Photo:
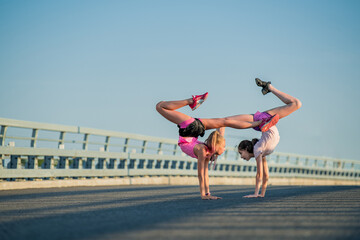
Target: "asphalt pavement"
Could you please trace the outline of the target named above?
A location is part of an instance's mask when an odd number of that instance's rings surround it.
[[[269,186],[265,198],[246,199],[241,197],[253,192],[254,186],[211,186],[211,192],[224,198],[220,200],[203,201],[199,198],[198,186],[108,186],[106,187],[82,187],[14,190],[0,191],[0,240],[64,239],[69,240],[95,239],[240,239],[360,239],[360,187],[352,186]]]

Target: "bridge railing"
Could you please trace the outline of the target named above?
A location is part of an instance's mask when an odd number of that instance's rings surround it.
[[[0,179],[7,180],[26,179],[24,180],[43,179],[113,177],[140,176],[197,176],[197,160],[184,155],[177,144],[177,140],[154,137],[88,128],[31,122],[0,118]],[[360,161],[338,159],[282,153],[274,153],[268,159],[270,172],[272,177],[289,177],[352,180],[360,180]],[[253,161],[247,162],[242,160],[235,148],[227,148],[225,152],[218,160],[215,169],[209,171],[210,176],[235,177],[254,177],[257,167]]]

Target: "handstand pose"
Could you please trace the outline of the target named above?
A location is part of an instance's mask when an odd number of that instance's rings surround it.
[[[272,126],[268,131],[262,133],[260,140],[255,138],[252,141],[246,140],[241,141],[238,147],[238,151],[244,160],[249,161],[251,157],[255,157],[257,166],[255,194],[243,196],[247,198],[260,197],[265,196],[269,174],[266,156],[272,153],[279,142],[280,138],[278,130],[276,126]],[[300,108],[302,104],[298,99],[280,91],[271,85],[271,82],[264,82],[257,78],[255,80],[257,85],[262,88],[263,95],[271,92],[287,105],[285,105],[263,112],[257,112],[250,118],[241,117],[239,120],[246,121],[257,121],[275,114],[279,116],[279,119],[283,118]],[[261,182],[262,184],[261,193],[259,193]],[[256,128],[254,129],[258,130],[260,129]]]
[[[265,131],[277,123],[278,119],[277,115],[267,117],[253,122],[252,119],[242,121],[240,115],[222,118],[204,119],[196,119],[175,110],[188,105],[193,110],[194,110],[207,99],[208,93],[201,95],[197,95],[192,98],[176,101],[161,101],[156,106],[157,111],[168,120],[178,125],[179,129],[179,140],[178,144],[184,153],[198,160],[197,167],[201,198],[205,200],[212,199],[221,199],[220,197],[212,196],[210,193],[209,186],[208,165],[210,160],[216,159],[217,156],[222,154],[225,150],[224,127],[230,127],[238,129],[242,129],[254,127],[258,127],[261,131]],[[197,140],[198,136],[204,136],[205,130],[209,129],[219,129],[216,131],[212,132],[204,143]]]

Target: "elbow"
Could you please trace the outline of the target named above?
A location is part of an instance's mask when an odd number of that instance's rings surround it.
[[[295,105],[297,109],[300,109],[302,105],[302,102],[298,99],[295,100]]]

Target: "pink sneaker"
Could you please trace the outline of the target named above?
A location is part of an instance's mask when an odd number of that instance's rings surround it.
[[[261,125],[260,123],[259,127],[261,130],[261,132],[265,132],[269,130],[271,127],[276,125],[279,120],[279,115],[277,114],[274,115],[268,118],[263,119]]]
[[[206,99],[208,96],[208,92],[206,92],[206,93],[202,95],[198,95],[192,96],[193,100],[193,103],[188,106],[193,110],[193,111],[199,107]]]

